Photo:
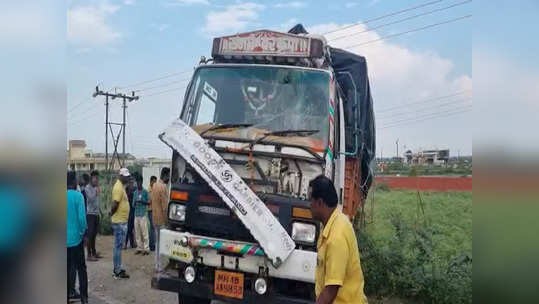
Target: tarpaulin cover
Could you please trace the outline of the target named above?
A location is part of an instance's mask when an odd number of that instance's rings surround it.
[[[357,156],[361,157],[362,190],[366,196],[374,178],[375,154],[375,122],[373,110],[373,102],[369,82],[367,65],[365,57],[340,49],[328,47],[330,64],[334,70],[336,77],[337,83],[341,91],[344,102],[343,105],[345,117],[346,149],[347,152],[355,152]],[[298,24],[291,29],[288,33],[297,34],[306,34],[308,33],[302,25]],[[355,133],[357,136],[357,145]]]
[[[329,47],[331,64],[335,72],[337,83],[341,90],[342,95],[344,101],[343,105],[345,118],[346,138],[346,152],[356,152],[361,158],[362,190],[366,196],[374,178],[375,154],[375,122],[373,110],[373,101],[370,88],[368,74],[366,58],[340,49]],[[357,151],[356,149],[356,139],[354,135],[357,130]]]

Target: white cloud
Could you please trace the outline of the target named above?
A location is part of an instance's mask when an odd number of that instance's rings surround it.
[[[351,8],[356,6],[359,4],[356,2],[347,2],[346,4],[345,2],[345,7],[347,8]]]
[[[202,31],[208,34],[232,34],[245,29],[249,26],[255,25],[259,17],[259,12],[265,9],[265,6],[257,3],[248,2],[246,3],[239,3],[227,6],[221,11],[210,11],[206,17],[206,23],[202,29]]]
[[[455,65],[451,60],[442,57],[434,51],[424,50],[412,50],[397,44],[389,39],[352,48],[348,47],[352,45],[378,39],[380,35],[374,31],[367,32],[356,35],[351,34],[366,30],[366,26],[359,24],[342,30],[329,33],[325,36],[331,46],[344,49],[360,55],[366,58],[369,70],[370,83],[373,94],[375,112],[379,109],[385,109],[416,101],[448,95],[453,93],[472,89],[472,78],[469,74],[454,75]],[[440,119],[435,119],[416,124],[380,130],[383,135],[378,137],[378,143],[384,151],[394,151],[394,144],[395,138],[401,138],[402,142],[411,145],[420,146],[433,145],[446,146],[463,151],[471,151],[471,137],[470,132],[466,133],[463,128],[472,128],[472,120],[466,115],[448,117],[446,120]],[[309,26],[308,31],[314,33],[325,33],[346,25],[332,23]],[[391,125],[397,118],[386,115],[379,116],[377,122],[378,127]],[[468,101],[463,105],[470,105],[471,91],[468,91]],[[441,130],[440,125],[448,126]],[[347,36],[337,40],[331,39]],[[466,99],[465,95],[459,99]],[[458,122],[458,126],[451,125]]]
[[[301,8],[306,6],[307,5],[305,2],[299,1],[291,1],[293,2],[288,2],[278,3],[274,4],[274,7],[279,8]]]
[[[107,19],[118,11],[119,7],[111,4],[104,4],[96,5],[80,6],[69,8],[67,12],[67,40],[73,45],[80,47],[89,47],[104,46],[116,41],[122,37],[122,34],[114,29],[108,24]]]
[[[126,5],[134,5],[135,3],[135,1],[133,0],[123,0],[123,4]]]
[[[172,0],[166,3],[167,6],[182,6],[201,5],[208,5],[210,4],[208,0]]]

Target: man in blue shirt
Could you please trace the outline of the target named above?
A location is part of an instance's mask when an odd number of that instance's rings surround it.
[[[87,227],[86,218],[85,205],[83,196],[80,192],[76,191],[77,187],[77,180],[75,172],[67,172],[67,211],[66,216],[67,230],[67,271],[68,279],[67,283],[69,299],[69,287],[74,286],[75,276],[75,272],[69,270],[75,269],[79,277],[79,290],[82,304],[88,303],[88,286],[87,275],[84,252],[84,245],[83,238]]]

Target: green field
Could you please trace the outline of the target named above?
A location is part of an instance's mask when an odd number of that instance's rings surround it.
[[[370,298],[398,297],[412,300],[418,303],[471,303],[472,247],[472,193],[454,192],[423,192],[385,189],[371,192],[364,211],[364,224],[357,223],[359,244],[361,252],[366,284],[365,289]]]

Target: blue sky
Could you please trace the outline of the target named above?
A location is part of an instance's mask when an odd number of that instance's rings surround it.
[[[99,152],[104,151],[104,108],[102,98],[91,98],[92,89],[99,83],[104,89],[135,83],[173,73],[193,69],[201,55],[210,56],[211,37],[264,28],[284,31],[296,23],[302,23],[312,32],[322,33],[350,24],[425,3],[430,1],[286,1],[164,0],[149,1],[133,0],[99,1],[69,1],[67,19],[68,32],[67,67],[68,103],[67,139],[85,139],[90,148]],[[411,123],[415,119],[450,110],[471,108],[472,46],[472,18],[462,20],[352,49],[367,58],[376,111],[399,106],[399,110],[377,113],[378,127],[378,156],[382,150],[385,156],[394,155],[396,138],[402,144],[399,150],[429,148],[450,148],[455,156],[459,149],[461,154],[472,154],[471,112]],[[179,112],[184,90],[177,90],[153,96],[143,96],[181,87],[190,73],[134,87],[129,89],[141,89],[159,85],[163,87],[140,92],[141,99],[129,107],[126,149],[138,156],[168,156],[169,150],[157,139],[157,135]],[[375,39],[470,14],[474,4],[467,3],[446,10],[335,41],[331,45],[342,47]],[[446,0],[422,8],[367,24],[362,24],[326,35],[327,39],[353,34],[380,25],[418,14],[460,3],[464,1]],[[406,103],[426,100],[466,90],[464,95],[454,99],[458,104],[436,110],[436,104],[429,105],[432,110],[417,106],[408,108]],[[117,103],[111,111],[112,119],[121,120],[121,111]]]

